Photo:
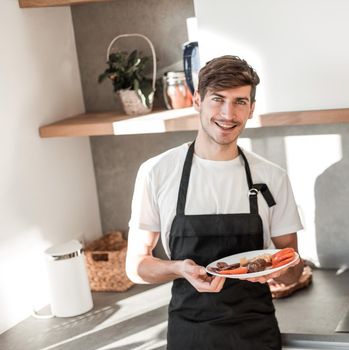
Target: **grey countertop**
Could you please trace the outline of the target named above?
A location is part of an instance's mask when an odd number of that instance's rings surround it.
[[[138,285],[123,293],[93,293],[94,307],[90,312],[80,316],[68,318],[37,319],[30,317],[6,332],[0,335],[0,350],[30,350],[69,349],[100,350],[153,349],[162,350],[166,349],[167,306],[169,301],[171,283],[153,286]],[[322,349],[349,349],[349,333],[336,333],[335,329],[349,309],[349,271],[337,276],[333,270],[314,270],[313,284],[307,288],[296,292],[293,296],[282,299],[275,300],[276,311],[285,346],[289,347],[296,346],[304,348],[315,345]]]
[[[310,342],[336,342],[343,343],[344,348],[349,349],[349,333],[336,333],[335,331],[338,324],[349,310],[349,270],[337,276],[335,270],[315,270],[313,273],[313,283],[307,288],[298,291],[292,296],[287,298],[274,300],[279,325],[283,336],[284,344],[293,345],[297,345],[301,342],[307,344]]]

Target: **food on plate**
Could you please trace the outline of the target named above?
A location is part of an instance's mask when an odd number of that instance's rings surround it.
[[[248,268],[248,272],[257,272],[265,270],[268,266],[270,266],[265,259],[259,258],[255,260],[248,263],[247,268]]]
[[[240,266],[240,267],[233,269],[220,271],[217,273],[228,274],[244,274],[248,273],[248,268],[246,267]]]
[[[284,248],[274,254],[267,254],[259,255],[250,259],[243,257],[240,259],[239,263],[229,264],[223,261],[217,262],[215,267],[211,266],[208,267],[208,271],[224,275],[231,275],[253,273],[262,271],[283,266],[294,260],[296,254],[293,248]]]
[[[248,271],[248,273],[258,272],[263,271],[269,268],[272,264],[271,255],[269,254],[263,254],[265,255],[260,255],[249,260],[247,265]]]
[[[245,257],[244,257],[240,259],[240,266],[247,266],[249,262],[249,260]]]
[[[208,267],[208,270],[212,272],[217,273],[220,271],[226,271],[238,268],[239,266],[240,268],[240,264],[239,263],[229,264],[225,263],[227,262],[218,262],[216,267]]]
[[[293,248],[285,248],[272,255],[272,264],[273,268],[279,267],[285,265],[293,260],[295,255],[295,252]]]

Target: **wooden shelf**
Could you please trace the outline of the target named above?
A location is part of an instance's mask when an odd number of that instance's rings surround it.
[[[260,116],[260,126],[276,126],[299,125],[313,125],[330,124],[345,123],[349,123],[349,108],[342,109],[315,110],[303,111],[280,112],[264,114]]]
[[[135,117],[130,117],[122,114],[110,113],[95,113],[83,114],[68,118],[58,122],[40,127],[39,132],[41,137],[76,136],[121,135],[134,134],[157,133],[173,131],[197,130],[198,120],[198,115],[194,108],[185,108],[181,109],[162,111],[155,111],[147,115]]]
[[[51,137],[84,136],[119,135],[158,133],[177,131],[197,130],[199,121],[197,112],[192,108],[163,111],[156,111],[147,115],[136,117],[130,117],[125,115],[113,113],[95,113],[83,114],[62,120],[52,124],[42,126],[39,130],[40,136],[44,138]],[[314,125],[344,123],[349,123],[349,108],[344,109],[320,110],[270,113],[262,115],[254,118],[247,123],[247,128],[253,128],[296,125]]]
[[[19,2],[19,6],[22,8],[29,8],[44,7],[65,6],[82,4],[86,3],[101,2],[112,1],[110,0],[18,0]]]

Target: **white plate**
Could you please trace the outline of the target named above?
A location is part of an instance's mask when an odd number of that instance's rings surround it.
[[[282,266],[275,268],[271,268],[258,272],[242,274],[228,274],[226,275],[212,272],[207,269],[210,267],[216,267],[218,262],[225,262],[229,264],[239,263],[241,258],[246,257],[244,258],[251,259],[260,255],[268,254],[272,255],[281,250],[282,249],[268,249],[264,250],[258,250],[246,252],[241,253],[225,257],[217,260],[207,265],[206,270],[209,274],[229,278],[238,279],[242,279],[253,278],[263,276],[283,269],[287,267],[293,263],[298,259],[298,252],[292,261]]]

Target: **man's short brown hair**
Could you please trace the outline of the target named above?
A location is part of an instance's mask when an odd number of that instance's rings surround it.
[[[200,70],[199,75],[198,91],[202,100],[203,100],[208,90],[217,91],[243,86],[250,85],[251,87],[251,103],[255,101],[256,87],[259,84],[260,80],[255,70],[244,60],[236,56],[226,55],[211,60]]]

